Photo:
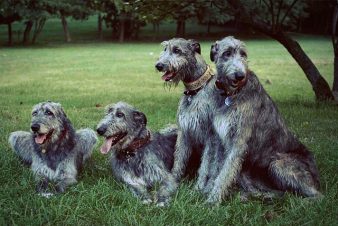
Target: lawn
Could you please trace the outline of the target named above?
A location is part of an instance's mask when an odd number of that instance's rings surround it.
[[[160,43],[134,43],[120,44],[104,42],[97,43],[89,42],[66,44],[59,42],[46,42],[42,38],[42,44],[34,47],[4,47],[0,49],[0,175],[0,225],[200,225],[263,225],[269,223],[273,225],[338,225],[338,189],[338,106],[329,103],[321,104],[315,102],[314,94],[303,72],[283,47],[274,41],[263,39],[245,39],[249,52],[250,66],[257,74],[266,89],[275,101],[290,128],[313,152],[320,171],[322,190],[325,196],[322,200],[315,202],[289,194],[268,204],[258,199],[241,202],[237,194],[227,198],[219,207],[211,208],[204,204],[205,198],[193,189],[193,181],[183,181],[169,208],[158,208],[154,206],[144,206],[132,196],[130,191],[112,177],[108,159],[98,151],[102,138],[96,148],[92,158],[79,178],[79,183],[71,188],[64,194],[47,199],[38,196],[34,190],[35,184],[30,169],[20,164],[7,143],[9,133],[16,130],[29,130],[32,105],[49,99],[61,103],[76,128],[94,128],[102,116],[105,105],[122,100],[134,105],[147,115],[150,129],[157,130],[169,123],[174,123],[178,102],[183,90],[182,84],[169,90],[164,87],[159,75],[155,70],[154,65],[161,50]],[[332,84],[333,64],[333,52],[329,38],[306,36],[302,36],[297,39],[329,83]],[[202,53],[210,64],[208,57],[211,41],[201,41]]]

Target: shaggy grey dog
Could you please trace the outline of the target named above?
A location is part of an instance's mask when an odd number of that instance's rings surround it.
[[[94,131],[90,129],[83,129],[75,131],[60,104],[48,101],[40,103],[34,106],[32,112],[31,128],[32,132],[18,131],[11,133],[9,137],[9,142],[14,151],[24,163],[30,165],[31,169],[34,173],[37,184],[36,191],[42,195],[47,197],[53,194],[49,186],[49,182],[53,182],[55,186],[56,192],[60,193],[64,192],[67,187],[77,182],[76,178],[79,170],[83,165],[85,160],[91,156],[93,148],[97,140],[97,137]]]
[[[263,88],[255,74],[248,69],[247,58],[247,53],[244,43],[232,37],[227,37],[211,46],[211,60],[215,62],[217,70],[217,79],[216,84],[225,100],[217,107],[218,111],[214,117],[213,125],[225,148],[225,160],[220,162],[220,170],[214,181],[213,188],[208,197],[208,202],[217,203],[221,201],[222,195],[228,194],[230,186],[239,176],[241,187],[249,189],[259,184],[272,189],[284,192],[291,191],[309,197],[320,197],[319,187],[320,187],[318,172],[313,155],[288,129],[275,104]]]
[[[195,188],[204,193],[208,193],[212,188],[213,180],[219,169],[217,168],[218,164],[213,164],[217,159],[213,158],[215,151],[221,148],[221,141],[213,129],[213,121],[218,99],[221,99],[219,92],[215,87],[215,77],[203,58],[200,54],[201,52],[200,44],[193,40],[187,40],[180,38],[176,38],[163,42],[164,49],[161,53],[158,61],[155,66],[157,70],[164,73],[162,79],[167,82],[176,84],[181,80],[186,88],[180,101],[177,113],[177,121],[179,129],[176,147],[174,165],[172,172],[178,182],[186,170],[189,159],[193,152],[202,156],[201,160],[201,164],[198,171],[198,178]],[[210,167],[213,165],[217,167]]]
[[[147,119],[145,115],[129,104],[122,102],[106,106],[106,115],[99,123],[97,127],[98,134],[106,138],[101,148],[101,153],[106,154],[112,150],[111,160],[113,175],[128,186],[135,196],[141,199],[143,203],[148,203],[155,202],[159,206],[164,206],[168,204],[170,196],[176,189],[176,184],[174,178],[170,173],[173,163],[173,154],[177,136],[177,129],[173,127],[154,133],[147,129]],[[150,193],[157,183],[159,187],[154,199]]]

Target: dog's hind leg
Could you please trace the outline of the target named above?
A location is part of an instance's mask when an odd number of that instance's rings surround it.
[[[312,169],[317,166],[315,166],[314,161],[312,156],[300,156],[294,153],[277,153],[277,159],[270,163],[270,168],[269,166],[270,173],[277,185],[282,190],[291,190],[294,192],[302,194],[303,196],[310,197],[319,198],[323,196],[319,191],[319,178],[316,169]]]
[[[17,155],[24,164],[31,165],[32,161],[32,153],[34,149],[33,138],[31,133],[23,131],[17,131],[11,133],[8,141],[16,155]]]

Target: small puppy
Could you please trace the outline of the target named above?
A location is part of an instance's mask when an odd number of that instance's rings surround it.
[[[40,103],[34,106],[32,111],[31,130],[33,132],[19,131],[11,133],[9,137],[9,143],[14,151],[22,161],[24,163],[30,166],[35,176],[37,183],[36,190],[40,195],[48,197],[53,195],[54,191],[50,191],[49,182],[54,182],[56,193],[63,193],[67,186],[77,183],[76,178],[79,170],[83,165],[85,160],[91,156],[94,145],[97,141],[97,137],[94,131],[90,129],[83,129],[75,131],[70,121],[66,115],[60,104],[48,101]]]
[[[129,104],[122,102],[118,103],[106,106],[106,115],[99,123],[97,127],[97,133],[105,138],[105,140],[100,150],[102,154],[106,154],[112,149],[111,161],[113,174],[119,180],[123,182],[128,186],[135,196],[141,199],[144,204],[154,202],[159,206],[164,206],[168,204],[170,196],[176,189],[177,184],[170,172],[173,165],[173,156],[177,135],[177,129],[170,127],[154,134],[146,127],[147,121],[146,116]],[[154,198],[152,198],[150,191],[157,184],[159,184],[159,188]]]

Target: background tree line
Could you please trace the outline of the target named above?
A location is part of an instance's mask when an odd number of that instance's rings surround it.
[[[154,34],[158,33],[161,22],[170,20],[176,22],[176,36],[184,38],[186,31],[186,20],[191,19],[197,20],[201,24],[207,25],[206,33],[210,32],[210,27],[214,25],[232,27],[236,28],[240,32],[246,32],[257,31],[277,41],[283,45],[303,70],[315,93],[317,100],[332,100],[338,93],[338,66],[334,71],[334,85],[332,90],[309,57],[305,53],[297,42],[290,36],[289,31],[323,34],[331,34],[334,50],[338,49],[336,36],[337,12],[334,8],[338,5],[337,0],[184,0],[172,0],[168,1],[156,0],[136,0],[132,1],[124,0],[0,0],[0,24],[7,25],[8,29],[8,45],[12,44],[12,22],[21,22],[25,24],[22,40],[23,44],[35,43],[44,26],[45,22],[50,18],[59,18],[62,25],[66,42],[72,42],[66,19],[84,20],[93,15],[97,15],[98,21],[98,37],[102,39],[102,30],[103,24],[112,30],[112,38],[122,42],[126,40],[137,39],[141,27],[152,23],[154,30]],[[338,65],[336,61],[336,56],[334,65]],[[338,51],[334,51],[337,56]]]

